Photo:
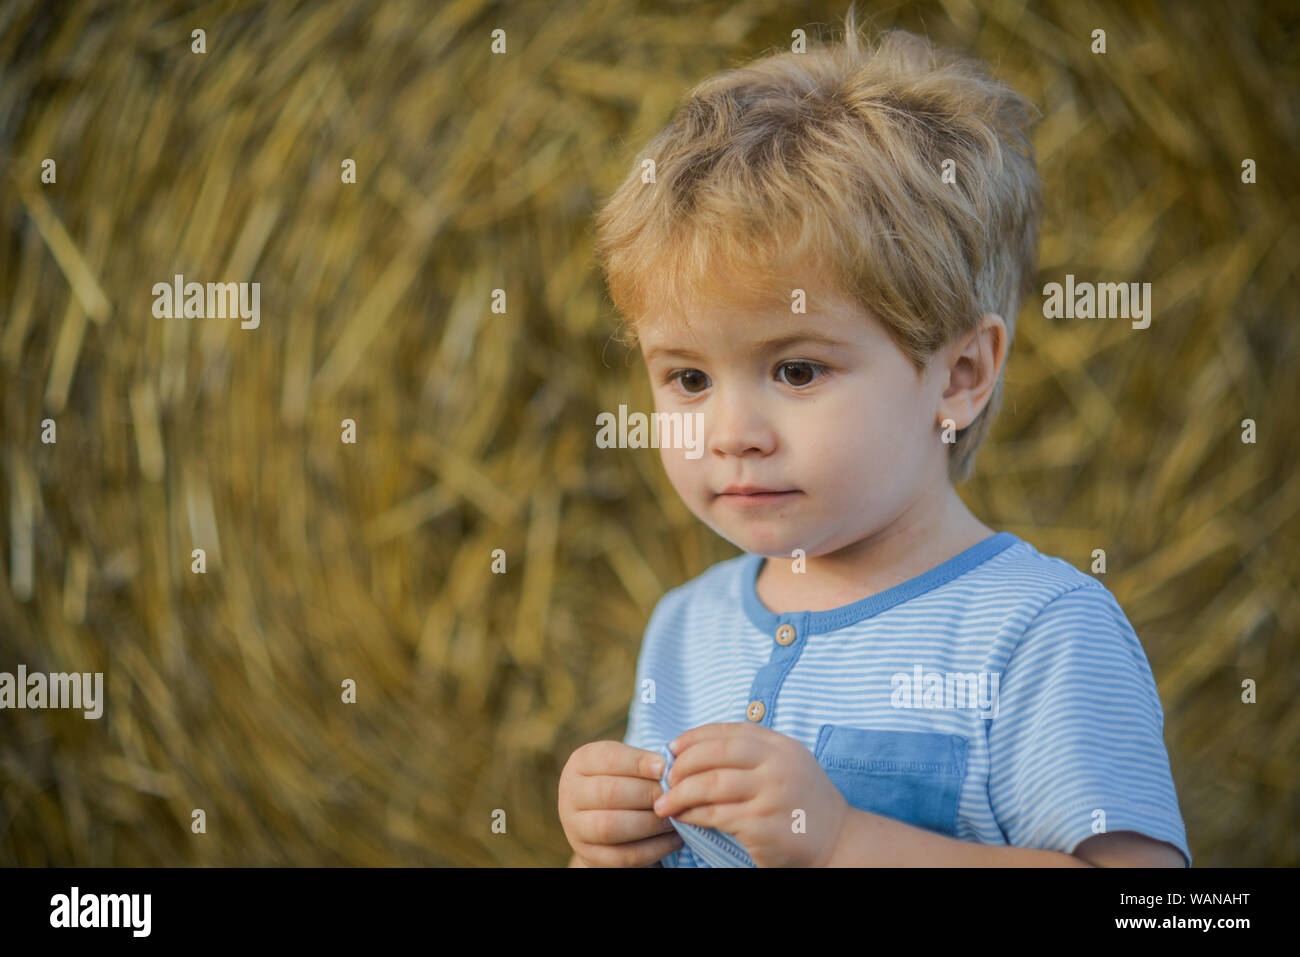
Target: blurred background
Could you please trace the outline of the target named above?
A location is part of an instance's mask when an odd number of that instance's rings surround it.
[[[0,1],[0,670],[104,672],[106,707],[98,722],[75,710],[0,711],[0,865],[564,865],[571,854],[555,812],[559,770],[581,743],[623,736],[641,633],[661,594],[738,552],[690,515],[669,486],[655,450],[598,450],[593,440],[599,411],[653,408],[641,358],[613,339],[618,323],[591,258],[591,216],[696,81],[808,35],[809,47],[841,36],[848,0],[832,2],[210,3]],[[947,1],[863,6],[871,31],[900,25],[982,58],[1044,111],[1035,141],[1047,200],[1039,285],[1076,278],[1152,283],[1153,321],[1043,319],[1041,295],[1026,298],[1008,365],[1004,407],[961,495],[983,520],[1089,572],[1094,547],[1107,550],[1106,584],[1143,640],[1165,708],[1165,737],[1196,866],[1300,865],[1300,500],[1298,395],[1300,44],[1295,5]],[[180,274],[194,282],[260,282],[260,327],[242,330],[238,319],[156,319],[152,286]],[[1107,53],[1091,53],[1093,29],[1106,30]],[[57,442],[42,443],[42,419],[55,420]],[[1244,680],[1257,682],[1257,703],[1242,704]],[[206,574],[192,572],[194,548],[206,550]],[[1244,159],[1256,161],[1256,183],[1241,182]],[[192,833],[193,810],[204,809],[207,833]],[[493,549],[505,550],[506,573],[492,573]]]

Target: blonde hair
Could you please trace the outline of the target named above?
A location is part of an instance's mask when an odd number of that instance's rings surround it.
[[[877,316],[920,373],[937,349],[977,327],[983,313],[997,313],[1006,322],[1009,350],[1020,300],[1033,281],[1042,202],[1029,131],[1039,112],[1028,100],[990,75],[983,63],[935,49],[924,39],[898,30],[885,33],[871,49],[861,45],[850,7],[843,46],[769,56],[711,77],[691,89],[671,120],[647,145],[641,157],[654,160],[652,181],[643,181],[643,161],[637,163],[595,218],[595,254],[606,275],[608,290],[634,341],[636,324],[652,314],[686,315],[683,303],[726,287],[790,302],[790,291],[778,281],[801,264],[843,296]],[[1001,373],[988,403],[949,449],[949,479],[963,481],[1001,403]],[[956,183],[941,181],[946,160],[952,160]]]

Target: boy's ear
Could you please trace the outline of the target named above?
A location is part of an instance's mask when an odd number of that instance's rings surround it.
[[[978,327],[948,347],[943,353],[947,366],[948,382],[939,407],[939,420],[952,419],[958,430],[966,429],[989,402],[1006,357],[1008,337],[1005,323],[1001,316],[993,313],[982,314]]]

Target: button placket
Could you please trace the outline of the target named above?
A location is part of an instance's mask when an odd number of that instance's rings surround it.
[[[768,663],[758,670],[752,683],[745,715],[749,722],[771,727],[776,699],[785,676],[794,665],[802,651],[803,643],[800,639],[808,618],[807,612],[779,616],[777,625],[772,633],[773,647]]]

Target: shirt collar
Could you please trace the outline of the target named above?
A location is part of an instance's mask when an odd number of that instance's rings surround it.
[[[851,625],[873,616],[893,606],[929,591],[955,578],[1001,552],[1021,539],[1011,532],[1003,531],[988,537],[922,574],[876,594],[837,608],[819,611],[803,611],[778,614],[768,609],[757,596],[756,581],[766,557],[759,555],[748,555],[742,569],[742,592],[744,609],[750,621],[764,633],[772,634],[780,624],[802,621],[801,632],[806,634],[823,633]]]

